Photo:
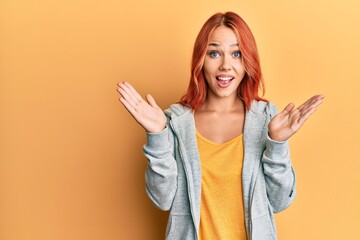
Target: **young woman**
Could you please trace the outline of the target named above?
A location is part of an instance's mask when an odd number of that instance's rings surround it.
[[[205,22],[196,39],[192,59],[191,78],[187,92],[182,98],[180,103],[172,105],[165,113],[158,107],[151,95],[147,95],[146,102],[128,82],[119,83],[118,91],[121,95],[120,101],[135,119],[147,132],[147,143],[144,147],[144,153],[149,161],[145,176],[147,194],[155,205],[161,209],[170,211],[165,239],[194,240],[192,239],[219,240],[243,239],[258,240],[277,239],[273,213],[284,210],[292,203],[296,194],[295,175],[290,158],[287,140],[297,131],[322,102],[324,96],[316,95],[297,108],[291,103],[279,114],[274,105],[259,96],[259,91],[263,86],[258,54],[254,38],[246,23],[236,14],[232,12],[214,14]]]

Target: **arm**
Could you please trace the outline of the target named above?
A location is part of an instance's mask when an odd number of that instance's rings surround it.
[[[176,162],[173,156],[174,137],[169,127],[166,126],[167,122],[166,116],[158,106],[153,98],[148,94],[146,102],[128,82],[123,82],[118,84],[118,91],[121,95],[120,101],[136,121],[146,130],[147,138],[147,144],[143,147],[144,154],[148,159],[148,165],[145,172],[146,192],[154,204],[162,210],[169,210],[176,192],[177,182],[177,167]]]
[[[287,208],[293,201],[296,195],[296,190],[295,173],[291,161],[288,143],[287,141],[282,142],[278,142],[273,140],[269,137],[267,137],[266,142],[266,148],[263,154],[262,161],[264,170],[267,193],[269,201],[272,207],[274,212],[279,212]]]
[[[270,112],[273,117],[268,126],[269,130],[269,134],[266,140],[266,148],[263,154],[262,160],[263,164],[266,184],[269,201],[273,208],[274,212],[278,212],[283,210],[289,206],[293,201],[296,194],[296,184],[295,173],[291,162],[288,143],[287,140],[300,129],[306,120],[315,112],[317,108],[322,102],[324,97],[320,95],[318,95],[311,98],[299,107],[294,110],[294,104],[288,104],[283,111],[279,113],[274,105],[270,105]]]
[[[145,172],[146,190],[149,197],[157,207],[163,210],[170,210],[177,188],[177,165],[173,155],[174,142],[172,140],[173,136],[169,127],[167,126],[164,130],[157,134],[147,133],[147,143],[144,147],[144,154],[148,160],[148,165]]]

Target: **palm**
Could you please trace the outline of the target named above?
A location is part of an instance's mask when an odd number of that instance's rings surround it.
[[[129,83],[125,82],[117,84],[119,85],[118,92],[123,96],[119,99],[125,107],[138,123],[147,131],[151,133],[155,133],[159,132],[165,128],[166,122],[166,117],[163,112],[161,108],[157,105],[155,101],[151,95],[147,95],[147,101],[145,101]]]
[[[287,105],[285,109],[274,117],[270,122],[268,128],[269,126],[269,134],[272,139],[278,141],[284,141],[290,138],[293,134],[297,132],[308,118],[315,112],[317,108],[322,102],[324,96],[320,95],[316,95],[311,98],[304,103],[298,108],[294,109],[295,105],[291,103],[291,104]]]

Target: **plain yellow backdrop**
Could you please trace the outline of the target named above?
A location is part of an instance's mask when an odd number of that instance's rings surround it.
[[[157,0],[149,1],[111,0],[47,1],[3,0],[0,4],[0,240],[91,240],[146,239],[155,240],[164,238],[167,214],[155,208],[145,194],[144,171],[147,162],[142,153],[142,147],[145,142],[145,134],[118,101],[116,82],[130,81],[142,95],[151,93],[163,109],[176,102],[185,91],[188,83],[191,52],[196,35],[205,20],[215,12],[231,10],[241,15],[249,25],[257,40],[267,91],[265,96],[282,108],[291,101],[299,104],[314,94],[321,93],[326,96],[325,102],[316,113],[290,141],[293,161],[297,174],[298,196],[290,208],[276,215],[279,239],[293,240],[316,239],[360,239],[360,165],[359,150],[360,52],[360,3],[356,0],[277,0],[173,1]]]

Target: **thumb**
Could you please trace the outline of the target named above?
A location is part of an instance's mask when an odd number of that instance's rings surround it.
[[[152,97],[149,93],[146,97],[147,100],[150,105],[155,108],[159,108],[159,107],[156,103],[153,97]]]
[[[294,109],[295,105],[294,103],[291,103],[287,105],[281,113],[284,114],[288,114],[289,113]]]

